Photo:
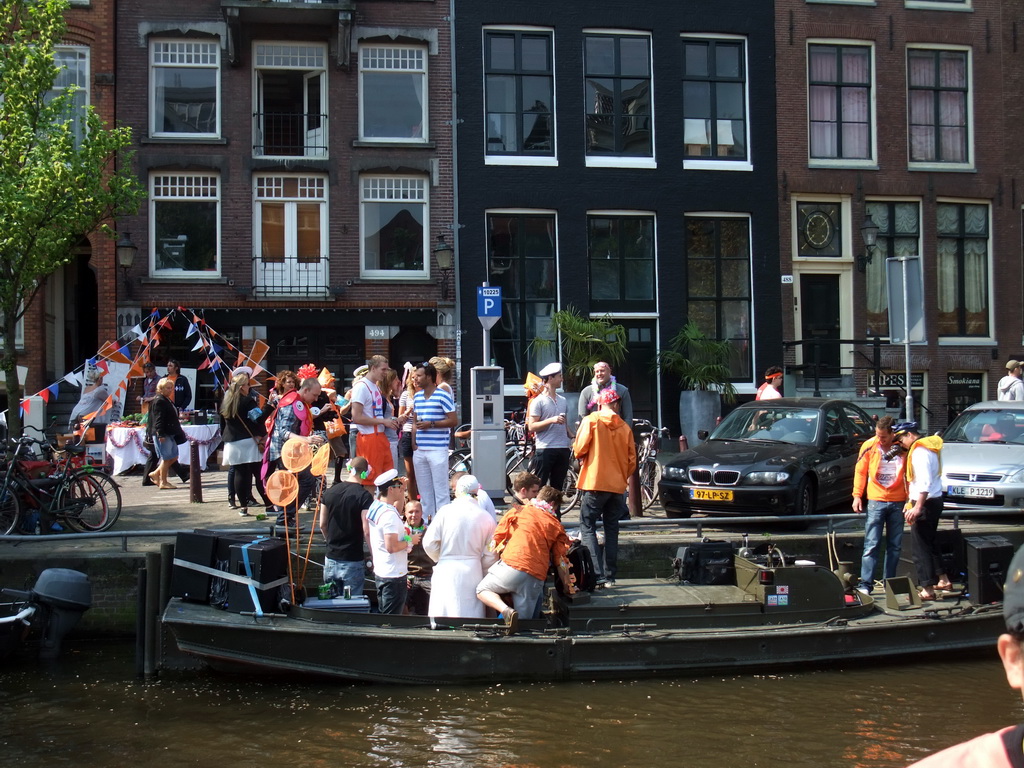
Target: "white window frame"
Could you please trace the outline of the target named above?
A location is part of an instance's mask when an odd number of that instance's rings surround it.
[[[357,54],[359,73],[359,140],[365,142],[421,144],[429,142],[429,51],[426,45],[385,44],[364,42],[358,45]],[[395,137],[367,136],[365,129],[367,114],[364,98],[367,92],[364,77],[368,73],[382,73],[419,74],[421,79],[421,111],[420,136]],[[368,66],[368,60],[376,50],[377,57],[384,62],[384,66]],[[418,58],[420,65],[414,61]]]
[[[329,253],[328,212],[328,180],[326,176],[309,174],[269,173],[254,174],[253,183],[253,234],[256,256],[262,258],[262,203],[283,203],[285,207],[285,261],[297,259],[296,246],[298,236],[298,221],[297,204],[317,203],[320,207],[320,260],[324,262]],[[296,195],[287,195],[283,188],[284,179],[297,179],[298,191]]]
[[[81,64],[81,82],[75,84],[80,91],[84,92],[85,98],[81,111],[72,116],[72,123],[78,126],[72,129],[76,138],[76,147],[80,142],[81,138],[85,135],[86,127],[86,117],[91,101],[90,81],[91,69],[91,52],[89,46],[69,45],[57,45],[55,49],[55,61],[60,67],[60,62],[56,59],[56,54],[65,53],[71,53],[77,55]],[[53,87],[46,93],[53,96],[60,94],[64,89]],[[62,68],[67,69],[66,65]]]
[[[360,229],[359,239],[360,245],[360,276],[369,279],[425,279],[430,277],[430,217],[429,180],[426,176],[406,175],[387,175],[367,174],[359,177]],[[366,267],[366,209],[368,204],[397,202],[406,201],[423,204],[423,267],[419,270],[407,270],[371,269]]]
[[[310,158],[325,159],[329,156],[329,140],[327,135],[330,119],[328,76],[329,53],[326,44],[307,41],[260,40],[253,41],[252,47],[253,109],[253,156],[264,157]],[[310,135],[307,131],[302,154],[275,154],[266,152],[265,142],[260,133],[260,115],[265,113],[265,106],[261,91],[263,87],[260,72],[283,70],[316,73],[320,80],[319,91],[323,118],[315,138],[320,144],[312,151],[309,143]],[[260,152],[256,151],[260,147],[264,149]]]
[[[554,27],[549,27],[522,25],[487,25],[481,29],[481,56],[486,57],[486,38],[488,33],[517,32],[547,34],[551,40],[552,102],[551,117],[552,155],[508,154],[490,154],[487,150],[487,73],[486,60],[481,60],[482,117],[485,165],[502,165],[556,167],[559,163],[557,134],[558,112],[557,108],[558,100],[557,56]]]
[[[806,81],[807,135],[808,135],[807,146],[808,166],[821,168],[832,167],[877,169],[878,163],[877,144],[878,140],[877,119],[877,79],[875,49],[873,41],[832,38],[809,38],[806,42],[805,54],[807,62]],[[870,71],[869,123],[870,137],[869,157],[864,159],[828,158],[815,158],[811,156],[810,69],[810,47],[815,45],[868,48]]]
[[[744,81],[745,137],[747,152],[747,160],[734,160],[707,158],[688,158],[683,160],[683,170],[754,171],[751,138],[750,80],[749,43],[747,36],[709,33],[681,33],[680,38],[681,43],[686,40],[711,40],[740,41],[743,47],[744,69],[743,75]],[[681,97],[682,72],[679,72],[680,92]]]
[[[973,4],[972,0],[905,0],[905,6],[907,9],[930,10],[939,10],[957,12],[969,12],[973,11]]]
[[[603,36],[615,38],[628,37],[647,37],[649,58],[648,65],[648,78],[650,85],[650,141],[651,145],[650,154],[645,156],[613,155],[587,155],[585,150],[585,162],[587,167],[614,167],[652,169],[657,169],[656,150],[656,137],[655,133],[656,117],[654,63],[653,38],[652,33],[623,29],[611,29],[584,28],[582,32],[583,38]],[[583,43],[584,79],[584,93],[586,88],[586,51],[584,38]],[[585,110],[583,116],[586,121],[587,114]]]
[[[973,105],[975,90],[973,79],[973,49],[968,45],[913,43],[906,46],[904,57],[905,74],[906,78],[904,98],[907,122],[906,131],[908,170],[929,171],[973,171],[975,167],[975,144],[976,138]],[[919,162],[910,160],[911,145],[910,130],[910,70],[907,60],[910,50],[952,51],[966,52],[967,97],[966,102],[967,161],[963,163],[945,162]],[[940,141],[938,135],[935,141]]]
[[[182,172],[155,172],[150,174],[149,187],[149,275],[155,278],[177,278],[186,277],[209,278],[219,277],[223,268],[222,259],[222,195],[220,174],[198,171],[184,171]],[[157,235],[157,222],[156,209],[158,203],[171,201],[186,202],[207,202],[212,201],[216,203],[216,235],[215,239],[216,259],[216,268],[211,270],[157,269],[156,263]],[[200,189],[210,190],[208,194],[174,194],[174,185],[183,187],[196,186],[197,182]],[[160,191],[165,184],[169,191]]]
[[[193,139],[220,138],[223,107],[221,88],[221,67],[220,44],[218,40],[207,38],[154,38],[149,41],[149,136],[156,138]],[[168,67],[214,70],[215,94],[215,112],[213,131],[178,132],[161,131],[157,123],[157,70]],[[180,61],[157,61],[164,56],[183,59]]]

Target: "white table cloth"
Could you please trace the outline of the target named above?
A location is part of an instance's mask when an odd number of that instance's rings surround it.
[[[145,427],[111,427],[107,429],[105,451],[112,458],[114,475],[119,474],[138,464],[144,465],[149,458],[150,452],[144,448]],[[198,442],[201,469],[206,470],[208,457],[220,444],[220,429],[218,425],[183,425],[183,429],[189,441],[179,446],[179,462],[185,465],[190,465],[190,446],[192,440]]]

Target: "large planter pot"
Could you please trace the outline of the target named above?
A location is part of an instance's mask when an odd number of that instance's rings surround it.
[[[681,429],[682,434],[686,436],[690,447],[696,446],[700,441],[696,434],[702,430],[710,431],[714,429],[721,414],[721,396],[718,392],[697,390],[685,390],[680,392],[679,403],[679,410]]]

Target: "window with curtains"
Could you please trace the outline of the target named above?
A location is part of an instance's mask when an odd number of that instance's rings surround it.
[[[361,276],[374,278],[393,277],[428,277],[429,265],[423,256],[429,252],[428,179],[419,177],[387,176],[365,176],[360,178],[360,220],[362,257]]]
[[[938,330],[939,336],[989,336],[989,273],[990,267],[989,206],[985,204],[939,203],[936,208],[937,220]]]
[[[751,374],[751,279],[750,222],[746,217],[694,217],[686,217],[686,241],[688,317],[710,338],[731,341],[736,352],[730,362],[733,377],[750,380]]]
[[[150,40],[150,135],[157,137],[210,137],[219,135],[220,69],[220,46],[217,41],[175,39],[171,40]]]
[[[488,246],[487,257],[487,272],[490,285],[502,287],[502,316],[491,332],[493,354],[497,364],[504,367],[506,382],[523,381],[528,371],[537,371],[552,359],[552,351],[532,344],[535,338],[555,341],[556,335],[551,323],[557,300],[556,243],[556,221],[554,213],[490,213],[487,217]]]
[[[165,174],[153,174],[150,178],[150,271],[153,276],[176,276],[189,273],[200,273],[203,277],[220,271],[219,253],[220,235],[220,177],[216,174],[184,172]]]
[[[843,45],[810,45],[808,53],[808,103],[810,143],[810,157],[814,159],[867,160],[872,157],[871,70],[871,49],[867,46]]]
[[[427,49],[422,47],[390,45],[386,46],[362,45],[359,54],[360,110],[360,139],[365,141],[424,142],[428,137],[427,98]]]
[[[866,211],[878,228],[877,242],[872,251],[872,261],[866,266],[866,333],[869,338],[877,335],[886,339],[889,335],[886,266],[886,258],[920,255],[920,204],[915,201],[898,202],[894,201],[871,201],[866,204]]]
[[[650,37],[645,35],[626,35],[593,34],[585,36],[585,87],[586,153],[591,156],[618,156],[649,157],[653,155]]]
[[[742,39],[698,39],[684,36],[682,40],[683,50],[683,67],[684,157],[738,161],[747,159],[746,78],[745,43]]]
[[[486,124],[486,155],[554,156],[554,98],[552,32],[546,31],[484,30],[484,57]]]
[[[908,97],[910,161],[918,163],[969,163],[969,51],[963,50],[908,49]]]
[[[654,220],[653,216],[628,215],[593,215],[588,218],[588,247],[590,271],[590,287],[591,309],[598,311],[618,312],[629,311],[652,311],[656,308],[654,298]]]

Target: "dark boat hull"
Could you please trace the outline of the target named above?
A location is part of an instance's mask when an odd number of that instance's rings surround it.
[[[711,628],[671,627],[666,619],[645,622],[628,615],[616,623],[595,620],[591,631],[576,623],[564,630],[545,630],[542,622],[526,623],[521,633],[505,638],[495,622],[460,623],[453,619],[450,628],[432,629],[422,618],[351,614],[345,615],[296,608],[291,616],[257,617],[226,613],[210,607],[173,600],[164,614],[164,622],[173,632],[181,650],[201,658],[215,668],[301,673],[361,681],[407,684],[466,684],[511,681],[557,681],[671,676],[722,671],[764,671],[777,668],[922,657],[992,648],[1003,625],[999,607],[979,610],[885,612],[877,609],[862,617],[801,624],[767,624]]]

